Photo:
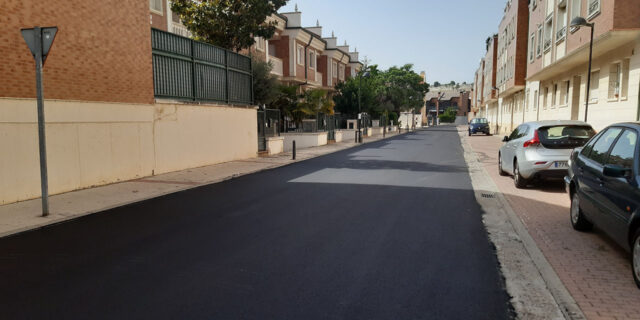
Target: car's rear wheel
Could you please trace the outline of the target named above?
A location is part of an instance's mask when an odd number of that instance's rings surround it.
[[[580,204],[578,192],[574,192],[571,199],[571,203],[570,214],[572,227],[576,230],[581,231],[587,231],[593,229],[593,224],[586,219],[583,214],[580,208]]]
[[[636,284],[640,289],[640,228],[635,231],[635,232],[632,244],[632,266],[633,276]]]
[[[527,187],[529,181],[523,177],[520,173],[520,172],[517,160],[515,161],[514,162],[514,183],[516,187],[517,188],[522,189]]]
[[[499,162],[498,167],[499,175],[502,176],[507,176],[507,173],[503,170],[501,154],[499,154]]]

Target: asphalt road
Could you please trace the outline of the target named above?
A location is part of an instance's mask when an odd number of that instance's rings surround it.
[[[369,144],[288,166],[115,209],[36,231],[0,239],[0,319],[43,318],[86,319],[478,319],[506,319],[512,314],[495,254],[482,223],[482,213],[474,198],[457,131],[452,127],[440,127]]]

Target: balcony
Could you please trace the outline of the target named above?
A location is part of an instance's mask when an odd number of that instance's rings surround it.
[[[170,32],[184,37],[191,37],[191,34],[185,26],[179,23],[175,23],[174,21],[171,26]]]
[[[309,80],[310,83],[317,86],[322,86],[323,78],[323,74],[319,72],[315,72],[315,79]]]
[[[557,31],[556,36],[556,43],[560,42],[560,41],[564,40],[564,39],[566,35],[567,27],[565,26],[563,27]]]
[[[273,56],[269,56],[269,62],[271,63],[272,67],[271,73],[279,76],[283,76],[283,63],[282,59]]]
[[[550,50],[552,41],[552,39],[546,39],[544,42],[544,51],[545,53]]]

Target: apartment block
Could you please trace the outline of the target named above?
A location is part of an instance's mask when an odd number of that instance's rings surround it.
[[[527,49],[529,18],[528,0],[511,0],[506,3],[503,17],[498,30],[497,71],[496,86],[498,90],[498,106],[496,122],[498,132],[503,133],[511,132],[518,124],[522,123],[524,112],[524,94],[526,73]]]
[[[487,51],[483,60],[484,62],[484,66],[482,74],[482,85],[480,89],[480,95],[479,95],[482,106],[480,111],[481,115],[489,120],[493,124],[497,125],[499,113],[498,112],[498,101],[497,92],[495,89],[497,81],[497,58],[498,54],[499,38],[496,34],[487,39],[486,45]]]
[[[638,96],[640,83],[640,58],[638,54],[640,47],[640,2],[631,0],[545,0],[531,2],[530,9],[529,40],[527,78],[527,120],[563,119],[584,120],[586,111],[586,93],[589,92],[589,105],[586,119],[598,130],[615,122],[639,120]],[[593,61],[590,87],[587,88],[590,31],[590,27],[570,28],[570,22],[577,17],[581,17],[594,24]]]

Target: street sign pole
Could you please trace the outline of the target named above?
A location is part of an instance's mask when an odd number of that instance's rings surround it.
[[[45,217],[49,215],[48,190],[48,176],[47,167],[46,144],[45,126],[44,105],[43,93],[42,74],[43,61],[42,56],[42,33],[40,27],[35,27],[34,31],[36,50],[35,54],[36,74],[37,107],[38,121],[39,150],[40,162],[41,185],[42,199],[42,216]]]
[[[48,180],[46,146],[45,123],[42,72],[45,61],[51,48],[57,32],[57,27],[48,27],[42,28],[38,26],[31,29],[22,29],[21,33],[35,60],[36,78],[37,111],[38,125],[39,153],[41,182],[42,204],[42,216],[45,217],[49,215],[48,188]]]

